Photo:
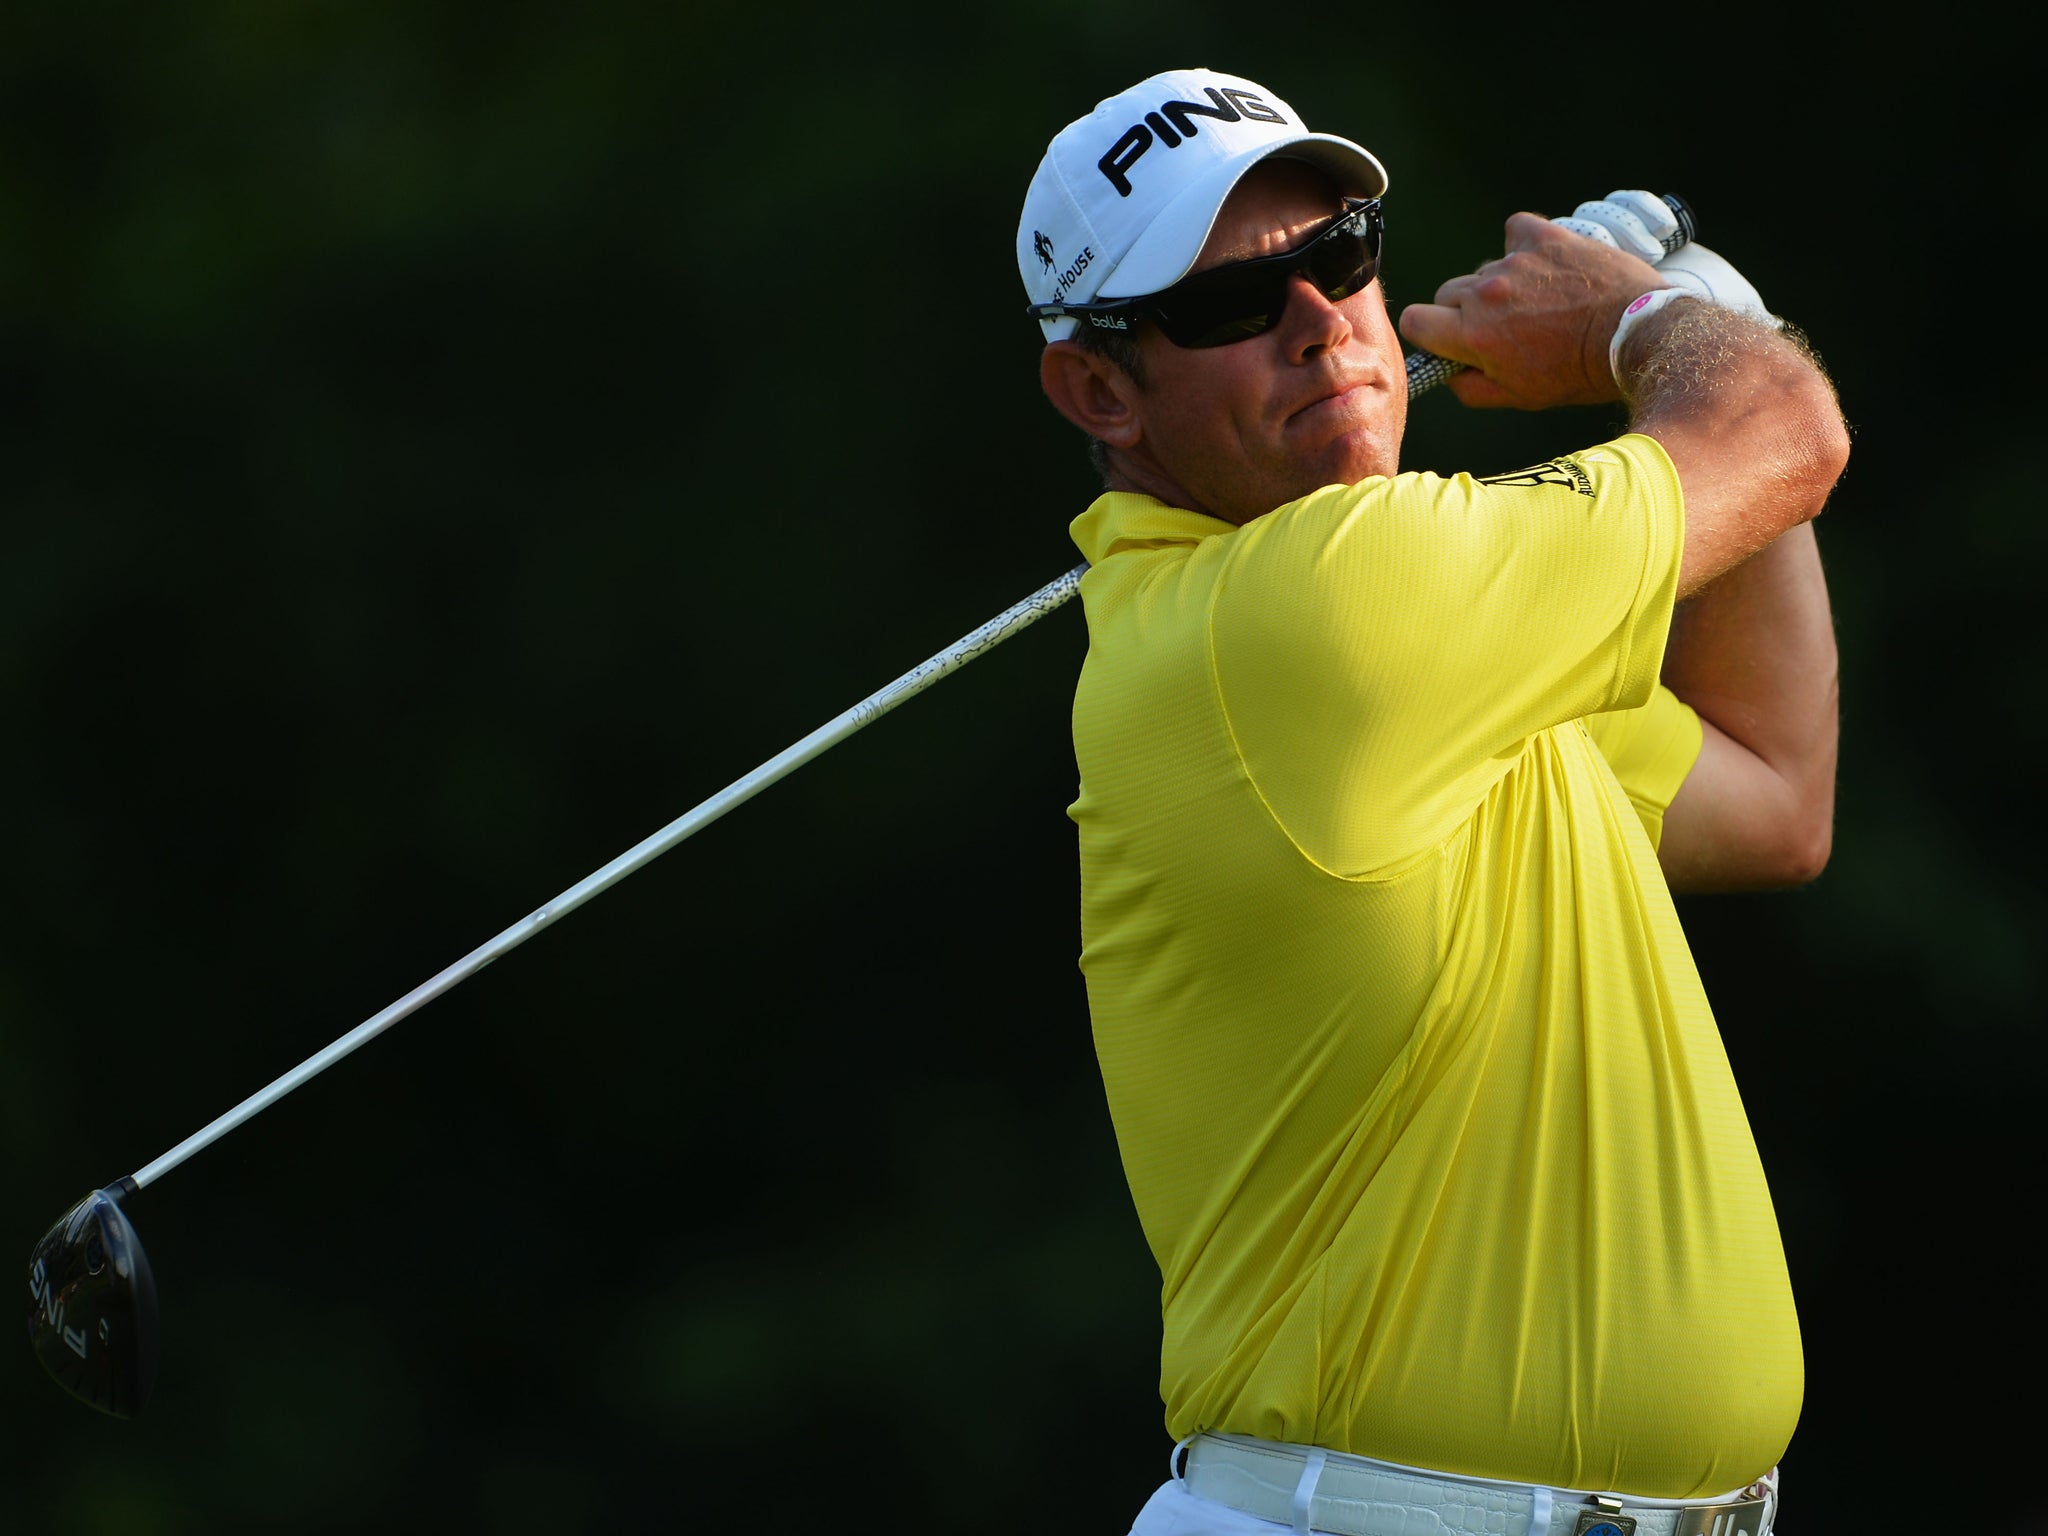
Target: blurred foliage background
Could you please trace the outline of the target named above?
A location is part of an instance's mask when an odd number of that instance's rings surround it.
[[[2012,51],[1977,51],[1966,23],[1896,31],[1770,11],[1615,19],[1422,7],[1360,19],[1190,4],[833,7],[70,0],[0,11],[0,768],[10,865],[0,915],[0,1200],[20,1254],[84,1191],[130,1172],[652,831],[1077,561],[1064,529],[1093,493],[1078,442],[1042,402],[1010,244],[1022,191],[1051,132],[1153,69],[1198,63],[1249,75],[1389,163],[1395,304],[1497,252],[1501,219],[1635,185],[1685,193],[1717,247],[1821,347],[1859,439],[1822,533],[1844,653],[1844,747],[1835,861],[1810,890],[1684,904],[1778,1199],[1808,1342],[1808,1407],[1785,1465],[1789,1533],[1823,1536],[1874,1516],[1873,1493],[2029,1464],[2043,1349],[2028,1237],[2040,1221],[2043,983],[2035,595],[2048,546],[2031,472],[2042,402],[2011,280],[2039,231],[2007,179],[2040,149]],[[136,1202],[163,1300],[163,1380],[141,1420],[115,1423],[63,1397],[20,1344],[0,1383],[0,1530],[91,1535],[445,1528],[513,1533],[844,1524],[848,1501],[877,1500],[903,1529],[1121,1531],[1166,1467],[1155,1376],[1157,1277],[1129,1206],[1096,1080],[1078,971],[1066,705],[1085,642],[1077,606],[1054,615],[692,840],[169,1175]],[[1468,416],[1445,394],[1414,409],[1409,466],[1500,471],[1607,434],[1607,415]],[[1974,1504],[1979,1529],[2048,1531],[2039,1494]]]

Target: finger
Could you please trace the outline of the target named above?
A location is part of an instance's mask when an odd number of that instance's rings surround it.
[[[1579,233],[1589,233],[1589,225],[1601,232],[1597,238],[1643,260],[1653,263],[1665,254],[1663,245],[1639,216],[1629,207],[1615,199],[1600,199],[1580,203],[1569,219],[1557,221]]]
[[[1553,223],[1577,235],[1617,249],[1621,248],[1615,236],[1601,224],[1574,216],[1554,218]]]
[[[1623,189],[1610,192],[1604,201],[1624,208],[1639,219],[1650,238],[1657,242],[1661,254],[1680,227],[1676,213],[1662,197],[1647,191],[1635,189]]]
[[[1433,298],[1437,305],[1447,307],[1459,307],[1466,302],[1482,281],[1487,271],[1495,263],[1489,262],[1472,272],[1456,276],[1439,285]]]
[[[1447,381],[1444,387],[1450,390],[1463,406],[1472,409],[1509,409],[1517,403],[1502,386],[1479,369],[1469,367]]]
[[[1462,313],[1457,307],[1440,303],[1416,303],[1403,308],[1396,326],[1406,342],[1425,351],[1460,362],[1471,362],[1473,355],[1464,343]]]
[[[1505,249],[1508,254],[1535,248],[1553,232],[1555,226],[1550,220],[1532,212],[1518,212],[1507,219]]]

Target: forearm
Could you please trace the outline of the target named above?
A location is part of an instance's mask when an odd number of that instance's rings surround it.
[[[1838,658],[1827,589],[1813,528],[1809,523],[1793,529],[1683,602],[1675,614],[1662,680],[1710,726],[1709,752],[1674,804],[1667,871],[1675,888],[1699,890],[1766,887],[1810,880],[1827,860],[1831,839],[1838,732]]]
[[[1848,435],[1830,379],[1799,336],[1691,294],[1644,314],[1626,333],[1613,360],[1609,346],[1632,299],[1667,284],[1649,264],[1523,212],[1509,219],[1507,254],[1439,287],[1435,303],[1411,305],[1401,315],[1401,333],[1418,347],[1468,365],[1447,386],[1467,406],[1530,409],[1626,400],[1631,429],[1658,439],[1678,472],[1686,504],[1686,532],[1679,573],[1680,596],[1695,593],[1819,512],[1848,458]]]
[[[1698,300],[1684,300],[1651,317],[1621,348],[1633,429],[1658,438],[1676,465],[1686,492],[1686,537],[1680,572],[1679,596],[1688,598],[1740,568],[1820,511],[1847,457],[1848,440],[1830,380],[1796,332],[1782,333],[1756,321]]]

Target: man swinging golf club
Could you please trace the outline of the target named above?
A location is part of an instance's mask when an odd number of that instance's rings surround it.
[[[1836,663],[1826,593],[1810,527],[1846,462],[1848,439],[1830,380],[1727,262],[1695,245],[1664,263],[1658,200],[1620,193],[1557,219],[1514,214],[1501,256],[1392,316],[1378,282],[1388,175],[1366,149],[1316,132],[1264,85],[1200,69],[1150,77],[1057,133],[1030,183],[1016,237],[1047,399],[1089,439],[1105,491],[1073,521],[1090,642],[1074,706],[1084,971],[1101,1071],[1135,1205],[1162,1275],[1161,1392],[1175,1455],[1134,1532],[1670,1536],[1766,1532],[1804,1385],[1797,1322],[1765,1175],[1670,893],[1804,883],[1826,862],[1833,801]],[[1466,366],[1448,384],[1466,406],[1527,409],[1620,402],[1627,429],[1508,475],[1402,474],[1403,340]]]
[[[1801,1393],[1797,1336],[1768,1197],[1667,890],[1796,883],[1826,859],[1834,754],[1833,650],[1810,519],[1847,450],[1830,389],[1809,354],[1775,327],[1738,273],[1671,227],[1682,210],[1623,192],[1555,221],[1511,219],[1508,254],[1401,317],[1409,340],[1467,366],[1452,385],[1469,405],[1627,401],[1630,434],[1487,482],[1396,475],[1404,395],[1444,376],[1432,361],[1405,384],[1377,278],[1385,173],[1355,144],[1303,131],[1281,100],[1247,80],[1183,71],[1147,82],[1061,134],[1027,206],[1018,255],[1046,334],[1046,392],[1091,437],[1112,491],[1080,520],[1092,649],[1077,708],[1087,972],[1106,1079],[1135,1194],[1167,1281],[1162,1391],[1187,1460],[1140,1521],[1142,1530],[1342,1530],[1759,1532]],[[137,1192],[346,1055],[850,733],[1067,599],[1070,572],[522,918],[129,1177],[78,1202],[30,1255],[30,1335],[38,1357],[71,1392],[120,1417],[146,1402],[157,1364],[154,1279],[122,1206]]]

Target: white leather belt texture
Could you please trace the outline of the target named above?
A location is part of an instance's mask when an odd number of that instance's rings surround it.
[[[1775,1512],[1775,1471],[1749,1489],[1694,1503],[1532,1486],[1437,1474],[1316,1448],[1203,1433],[1188,1443],[1184,1479],[1191,1493],[1299,1531],[1351,1536],[1769,1536]]]

